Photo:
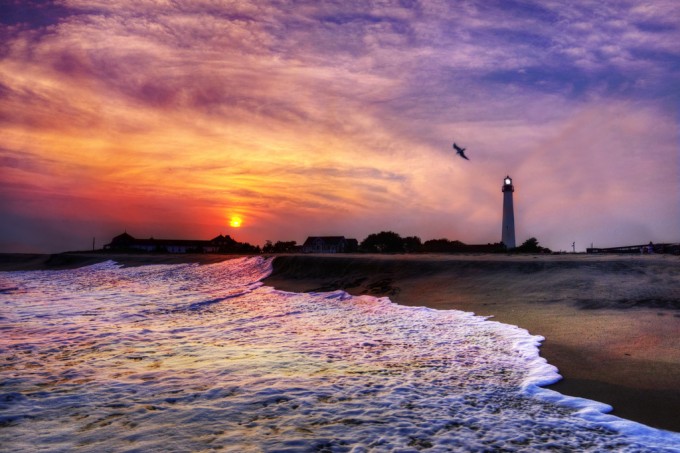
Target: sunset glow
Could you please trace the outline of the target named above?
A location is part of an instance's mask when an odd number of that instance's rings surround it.
[[[101,245],[126,229],[134,236],[207,239],[218,235],[229,211],[249,220],[234,239],[262,245],[267,239],[304,241],[307,235],[343,235],[360,239],[384,229],[427,239],[445,237],[473,244],[500,241],[502,178],[508,173],[514,180],[517,242],[533,236],[552,249],[634,243],[677,241],[680,207],[678,114],[680,63],[680,32],[672,18],[680,17],[680,4],[673,0],[655,0],[626,4],[616,1],[561,4],[415,1],[377,4],[197,1],[187,2],[61,0],[50,2],[10,2],[1,15],[0,101],[0,251],[55,251],[88,248],[94,236]],[[459,159],[450,147],[454,140],[465,148],[470,161]],[[242,224],[227,216],[232,228]]]
[[[236,228],[237,228],[241,227],[242,221],[243,220],[239,217],[235,216],[231,218],[230,222],[230,226]]]

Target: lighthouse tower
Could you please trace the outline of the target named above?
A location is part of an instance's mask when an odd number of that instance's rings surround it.
[[[512,184],[512,180],[508,175],[504,179],[502,188],[503,196],[503,208],[502,231],[502,242],[506,247],[508,249],[512,249],[516,247],[515,236],[514,210],[513,207],[513,197],[514,187]]]

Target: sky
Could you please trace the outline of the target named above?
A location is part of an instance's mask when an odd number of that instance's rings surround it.
[[[124,231],[138,238],[210,239],[222,233],[259,246],[267,240],[303,242],[308,235],[343,235],[361,240],[373,232],[390,231],[423,239],[446,238],[472,244],[500,242],[504,176],[513,177],[517,244],[533,236],[553,251],[612,246],[680,241],[680,3],[675,0],[459,0],[350,1],[98,0],[0,1],[0,252],[55,252],[100,247]],[[455,155],[452,142],[465,147],[469,162]]]

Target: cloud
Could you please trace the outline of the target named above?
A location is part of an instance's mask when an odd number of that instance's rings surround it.
[[[0,29],[4,41],[0,62],[0,129],[3,160],[1,210],[32,226],[37,220],[24,205],[44,212],[44,217],[73,216],[84,220],[83,211],[104,219],[107,233],[123,224],[134,224],[154,235],[210,236],[223,225],[228,211],[244,215],[244,238],[261,244],[266,239],[303,239],[310,229],[362,237],[377,228],[484,243],[498,240],[500,180],[511,172],[518,182],[518,230],[554,247],[567,236],[606,238],[607,225],[617,224],[616,241],[636,241],[640,234],[666,239],[678,219],[677,208],[663,210],[664,202],[674,204],[678,177],[667,163],[677,150],[676,111],[680,29],[668,19],[680,13],[676,1],[656,0],[640,4],[583,0],[567,8],[560,2],[471,2],[421,1],[399,2],[239,2],[208,0],[190,2],[65,0],[49,4],[40,20],[15,11]],[[450,148],[453,139],[468,147],[471,162],[457,161]],[[566,220],[557,204],[588,214]],[[621,182],[621,176],[641,182],[641,190]],[[560,188],[564,182],[572,189],[567,195]]]

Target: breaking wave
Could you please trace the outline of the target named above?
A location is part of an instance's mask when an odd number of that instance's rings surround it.
[[[541,339],[527,331],[460,311],[398,306],[386,298],[354,297],[342,292],[303,294],[281,292],[262,285],[261,280],[271,272],[271,261],[261,258],[241,258],[210,265],[156,265],[124,269],[111,261],[75,270],[0,273],[0,444],[9,451],[198,451],[220,449],[243,452],[494,451],[679,451],[680,436],[605,414],[609,407],[592,401],[568,397],[540,387],[560,379],[556,370],[537,354]]]

